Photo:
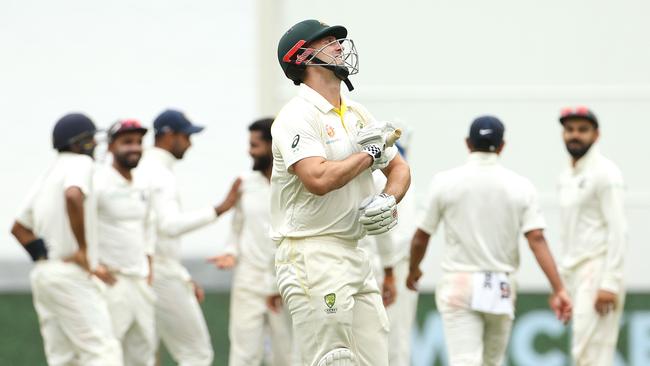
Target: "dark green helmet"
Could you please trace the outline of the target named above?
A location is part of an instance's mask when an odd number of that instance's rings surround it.
[[[347,38],[347,29],[342,26],[329,26],[317,20],[312,19],[300,22],[291,27],[281,38],[278,45],[278,60],[286,76],[293,81],[295,85],[299,85],[302,81],[306,66],[306,62],[309,55],[302,55],[306,49],[305,45],[311,42],[329,36],[334,36],[338,41]],[[347,67],[346,72],[345,79],[347,79]]]

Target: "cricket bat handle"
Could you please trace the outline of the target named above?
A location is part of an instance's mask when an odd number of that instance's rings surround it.
[[[401,129],[397,128],[386,138],[386,142],[385,146],[388,147],[390,147],[394,145],[397,140],[401,137],[402,131]]]

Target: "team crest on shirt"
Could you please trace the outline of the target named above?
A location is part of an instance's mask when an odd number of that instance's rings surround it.
[[[335,131],[333,127],[327,124],[326,125],[326,129],[327,135],[331,138],[335,136]]]
[[[324,311],[329,314],[336,313],[338,309],[334,307],[336,300],[336,294],[334,293],[329,293],[324,296],[324,301],[327,307],[328,308]]]

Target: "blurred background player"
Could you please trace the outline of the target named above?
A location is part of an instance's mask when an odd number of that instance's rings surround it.
[[[390,324],[388,347],[390,366],[410,366],[411,342],[411,335],[417,309],[418,293],[406,287],[409,264],[410,242],[415,230],[415,194],[411,185],[409,192],[397,206],[399,214],[399,222],[393,230],[383,234],[372,236],[367,236],[359,241],[359,246],[367,249],[374,258],[375,275],[381,287],[382,296]],[[402,136],[395,144],[403,158],[407,160],[412,134],[412,129],[402,123],[395,123],[403,131]],[[376,191],[381,192],[386,183],[386,177],[378,170],[372,173]]]
[[[57,122],[53,131],[53,146],[58,152],[56,159],[44,176],[37,181],[18,215],[11,232],[24,247],[36,263],[30,275],[34,306],[38,315],[48,365],[87,365],[91,366],[122,365],[122,357],[119,342],[114,337],[107,305],[96,280],[90,275],[97,265],[96,216],[92,186],[95,125],[87,116],[75,113],[66,115]]]
[[[268,118],[256,121],[249,126],[249,153],[253,160],[253,169],[239,178],[241,184],[238,190],[239,200],[235,206],[231,234],[227,242],[226,254],[208,259],[221,269],[234,268],[234,276],[231,288],[229,331],[230,343],[229,366],[258,366],[263,363],[265,330],[269,330],[272,353],[272,366],[290,366],[292,362],[292,346],[289,315],[282,307],[275,278],[274,258],[276,247],[269,237],[270,221],[270,179],[273,165],[271,127],[273,120]]]
[[[563,139],[571,158],[571,163],[559,178],[559,195],[561,218],[561,239],[564,250],[561,267],[574,303],[571,353],[577,366],[613,365],[620,322],[625,296],[623,263],[626,244],[627,227],[624,212],[624,184],[622,174],[616,165],[600,153],[594,143],[599,139],[599,125],[596,116],[586,107],[564,108],[559,119],[563,127]]]
[[[357,72],[357,54],[353,42],[347,38],[347,30],[341,26],[328,26],[316,20],[307,20],[295,24],[281,38],[278,45],[278,60],[286,76],[299,86],[299,93],[283,107],[272,126],[274,163],[271,181],[271,237],[279,245],[276,255],[276,267],[279,291],[292,316],[294,335],[304,365],[316,366],[337,365],[388,366],[387,336],[388,323],[378,287],[367,254],[357,246],[357,241],[368,233],[379,234],[390,230],[397,222],[397,204],[405,194],[410,183],[409,167],[393,147],[386,149],[386,138],[393,130],[388,124],[375,121],[363,107],[341,95],[341,81],[351,90],[352,86],[348,76]],[[388,180],[382,194],[375,194],[370,168],[382,169]]]
[[[181,111],[165,110],[154,120],[155,146],[144,153],[137,170],[152,184],[152,213],[154,218],[156,235],[153,284],[156,295],[156,320],[158,333],[174,360],[181,365],[212,365],[213,351],[207,326],[199,304],[204,299],[204,293],[201,287],[192,280],[190,274],[181,263],[181,236],[215,221],[217,217],[234,205],[236,200],[236,186],[221,205],[184,213],[181,208],[180,197],[173,168],[176,161],[182,159],[187,150],[191,145],[190,136],[203,130],[203,127],[192,124]]]
[[[501,166],[497,159],[504,146],[503,136],[504,126],[496,117],[484,116],[473,121],[466,143],[471,153],[467,163],[457,168],[436,174],[431,183],[426,209],[418,220],[418,228],[412,240],[410,270],[407,286],[414,290],[421,275],[419,265],[424,256],[430,236],[435,233],[441,221],[445,223],[446,245],[442,262],[443,274],[436,291],[436,304],[442,317],[450,364],[455,366],[470,365],[502,366],[514,315],[515,293],[513,276],[519,265],[518,245],[521,233],[524,234],[537,261],[554,289],[549,304],[561,321],[566,322],[570,317],[571,303],[565,291],[543,233],[546,224],[538,207],[536,190],[528,180]]]
[[[110,285],[106,293],[109,310],[115,335],[121,342],[125,365],[153,366],[155,362],[155,355],[157,344],[155,329],[155,309],[153,288],[151,286],[152,272],[151,263],[153,252],[153,240],[150,220],[151,192],[148,182],[133,171],[139,162],[142,154],[142,140],[147,131],[137,120],[128,119],[116,122],[108,130],[108,150],[112,155],[112,164],[97,169],[94,178],[94,186],[97,199],[99,246],[99,264],[97,272]]]

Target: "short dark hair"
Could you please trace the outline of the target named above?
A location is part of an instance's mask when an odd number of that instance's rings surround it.
[[[257,120],[251,124],[248,128],[249,132],[257,131],[261,132],[262,138],[266,141],[271,142],[272,140],[271,127],[274,120],[271,118],[264,118]]]

